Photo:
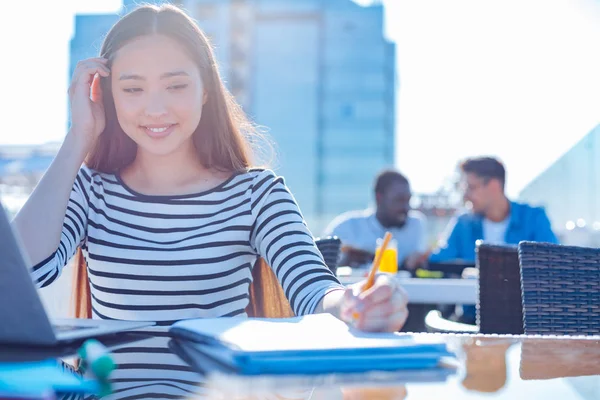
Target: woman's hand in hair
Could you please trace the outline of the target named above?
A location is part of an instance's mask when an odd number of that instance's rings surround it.
[[[102,99],[101,78],[105,78],[109,76],[110,72],[106,65],[107,60],[103,58],[91,58],[79,62],[75,69],[69,89],[69,93],[71,116],[71,130],[75,135],[81,139],[86,146],[91,146],[104,129],[106,124],[103,104]]]

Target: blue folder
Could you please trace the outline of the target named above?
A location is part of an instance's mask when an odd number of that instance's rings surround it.
[[[26,395],[31,396],[47,393],[97,393],[99,389],[99,384],[93,380],[87,380],[80,376],[65,368],[57,360],[47,360],[39,362],[20,362],[16,363],[8,362],[0,362],[0,393],[3,395],[15,394],[13,395]]]
[[[356,330],[329,314],[319,314],[302,317],[282,319],[259,319],[237,318],[197,319],[178,322],[171,327],[171,334],[179,339],[192,343],[195,350],[234,373],[250,375],[263,374],[310,374],[360,372],[375,370],[386,371],[408,369],[436,368],[442,358],[452,356],[441,338],[434,336],[417,336],[389,333],[366,333]]]

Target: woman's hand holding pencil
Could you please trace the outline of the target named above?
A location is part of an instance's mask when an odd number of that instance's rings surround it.
[[[381,257],[391,238],[391,234],[387,231],[381,249],[374,261],[367,279],[349,287],[344,295],[341,319],[353,324],[356,328],[367,331],[394,332],[400,330],[408,317],[407,305],[408,301],[406,293],[397,282],[395,277],[388,274],[377,274]]]

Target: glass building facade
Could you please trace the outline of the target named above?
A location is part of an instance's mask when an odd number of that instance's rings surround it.
[[[520,194],[520,200],[545,207],[556,233],[564,238],[563,242],[570,242],[569,237],[576,235],[581,236],[582,232],[586,232],[595,237],[600,229],[600,209],[599,205],[600,183],[600,125],[595,128],[546,170],[532,181]]]

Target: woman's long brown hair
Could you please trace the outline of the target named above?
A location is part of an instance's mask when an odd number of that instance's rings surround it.
[[[207,95],[200,122],[192,137],[200,160],[205,168],[234,173],[247,170],[251,165],[251,150],[248,138],[257,136],[257,132],[233,97],[223,85],[209,41],[196,24],[184,12],[173,6],[142,6],[121,18],[108,33],[103,43],[100,55],[107,59],[109,69],[117,51],[132,39],[145,35],[160,34],[179,42],[198,65]],[[106,126],[86,160],[87,166],[100,172],[117,173],[132,163],[136,157],[137,145],[123,131],[118,122],[109,78],[102,78],[103,102],[106,115]],[[294,315],[275,275],[262,258],[253,267],[253,282],[250,288],[250,302],[247,311],[249,316],[274,318]],[[91,318],[92,312],[89,280],[86,261],[80,247],[74,259],[74,282],[73,297],[74,313],[77,318]]]

